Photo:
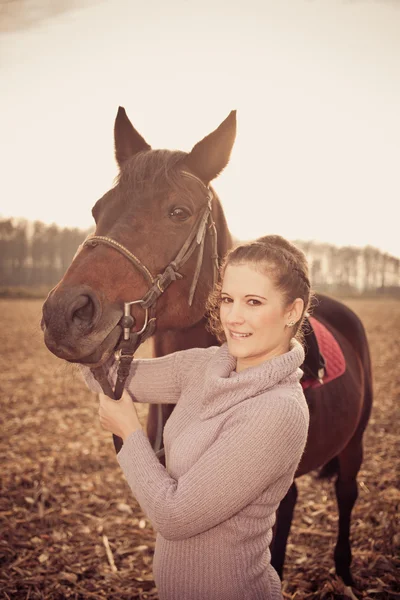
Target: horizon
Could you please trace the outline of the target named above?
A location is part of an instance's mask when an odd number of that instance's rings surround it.
[[[206,1],[202,7],[190,8],[185,0],[175,0],[165,5],[156,0],[144,5],[124,0],[106,0],[45,20],[33,28],[0,34],[0,48],[3,52],[0,73],[8,89],[0,98],[1,156],[4,169],[1,218],[17,218],[86,230],[94,225],[90,208],[113,184],[117,171],[113,153],[113,127],[118,105],[124,106],[134,126],[152,147],[189,150],[219,125],[233,108],[238,110],[238,133],[231,160],[223,174],[211,183],[220,197],[231,233],[239,239],[251,239],[273,232],[292,239],[360,248],[369,245],[398,258],[400,254],[398,223],[400,188],[397,160],[400,135],[400,35],[400,7],[391,2],[314,2],[283,0],[280,4],[250,0],[245,9],[233,4],[227,12],[221,3]]]
[[[6,220],[10,219],[17,223],[26,223],[28,231],[28,240],[33,234],[33,228],[35,221],[37,221],[47,227],[56,226],[59,230],[66,229],[72,230],[77,229],[83,234],[87,233],[90,229],[95,229],[95,224],[93,219],[93,225],[85,228],[75,226],[61,225],[54,222],[48,222],[40,220],[31,220],[25,217],[9,216],[3,217],[0,213],[0,220]],[[339,249],[344,248],[349,248],[362,251],[367,248],[371,248],[374,250],[378,250],[382,255],[386,254],[390,257],[400,260],[400,256],[397,256],[369,244],[363,246],[359,246],[352,244],[339,245],[334,243],[323,240],[297,238],[295,239],[290,239],[291,243],[310,244],[316,246],[323,246],[325,245],[335,247]],[[242,243],[250,242],[253,238],[245,238],[239,239],[232,235],[233,239]],[[269,232],[272,234],[275,232]]]

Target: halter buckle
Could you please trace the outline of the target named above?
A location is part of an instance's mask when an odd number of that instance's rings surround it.
[[[128,302],[124,302],[124,319],[131,317],[133,320],[133,324],[135,323],[135,319],[131,314],[131,305],[136,304],[143,304],[143,299],[134,301]],[[139,335],[144,332],[147,326],[148,322],[148,308],[144,308],[145,312],[145,318],[144,323],[140,331],[135,331],[136,334]],[[123,327],[123,339],[127,341],[130,336],[130,327]]]

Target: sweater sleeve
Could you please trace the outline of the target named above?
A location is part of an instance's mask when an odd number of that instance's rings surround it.
[[[170,404],[176,404],[181,394],[182,387],[192,369],[197,366],[202,359],[206,359],[209,355],[209,349],[194,348],[189,350],[179,351],[162,357],[146,359],[134,359],[125,386],[127,391],[134,402]],[[89,367],[80,364],[79,368],[88,388],[95,393],[102,392],[100,385],[95,379]],[[111,383],[115,385],[117,370],[117,365],[115,361],[105,366]]]
[[[181,390],[176,370],[176,353],[162,357],[151,359],[135,359],[132,363],[130,372],[126,381],[125,387],[133,401],[145,403],[157,403],[174,404],[178,401]],[[88,367],[80,366],[80,370],[87,385],[91,391],[98,393],[103,391]],[[108,377],[114,388],[117,372],[117,364],[115,361],[108,369]]]
[[[206,531],[231,517],[257,498],[272,484],[283,476],[293,477],[305,446],[308,424],[305,414],[295,398],[282,398],[273,401],[273,407],[257,402],[258,410],[251,407],[251,416],[242,411],[226,425],[218,438],[182,477],[174,480],[157,459],[143,430],[135,431],[129,436],[117,456],[119,463],[132,490],[143,510],[163,537],[170,540],[185,539]]]

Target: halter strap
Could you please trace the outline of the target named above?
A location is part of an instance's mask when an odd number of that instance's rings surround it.
[[[188,178],[190,178],[196,181],[201,184],[201,186],[207,190],[211,189],[198,177],[190,172],[185,170],[181,170],[180,173],[184,176]]]
[[[154,278],[150,272],[144,264],[131,252],[121,244],[112,238],[104,236],[100,236],[92,235],[93,236],[88,236],[83,245],[86,245],[94,247],[100,243],[107,245],[116,249],[132,262],[145,276],[151,284],[154,282]]]
[[[207,192],[207,205],[196,221],[187,238],[174,260],[170,262],[163,272],[154,277],[146,266],[141,262],[139,258],[124,246],[112,238],[105,236],[90,235],[81,245],[93,247],[102,244],[112,247],[122,254],[142,273],[150,284],[150,288],[141,300],[124,303],[124,314],[120,322],[124,335],[118,346],[119,354],[119,362],[116,385],[113,390],[103,367],[93,368],[92,373],[101,386],[105,394],[112,398],[117,399],[121,397],[125,383],[135,351],[144,341],[154,333],[156,326],[156,318],[155,314],[157,300],[172,282],[183,277],[179,270],[191,257],[196,248],[200,248],[189,294],[188,303],[192,305],[193,300],[202,265],[207,224],[210,219],[209,231],[212,239],[213,285],[215,284],[218,274],[217,232],[212,216],[212,206],[213,194],[211,189],[198,177],[187,171],[180,171],[183,176],[192,179],[201,185]],[[134,319],[129,311],[132,304],[138,304],[146,311],[145,324],[140,332],[132,332],[131,329],[134,324]]]

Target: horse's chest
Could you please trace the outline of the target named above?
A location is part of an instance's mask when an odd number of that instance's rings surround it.
[[[186,407],[178,404],[168,420],[164,430],[164,440],[166,455],[166,466],[169,473],[172,477],[177,478],[183,475],[195,464],[217,439],[223,426],[224,418],[220,416],[205,420],[201,420],[199,415],[201,411],[196,407]]]

